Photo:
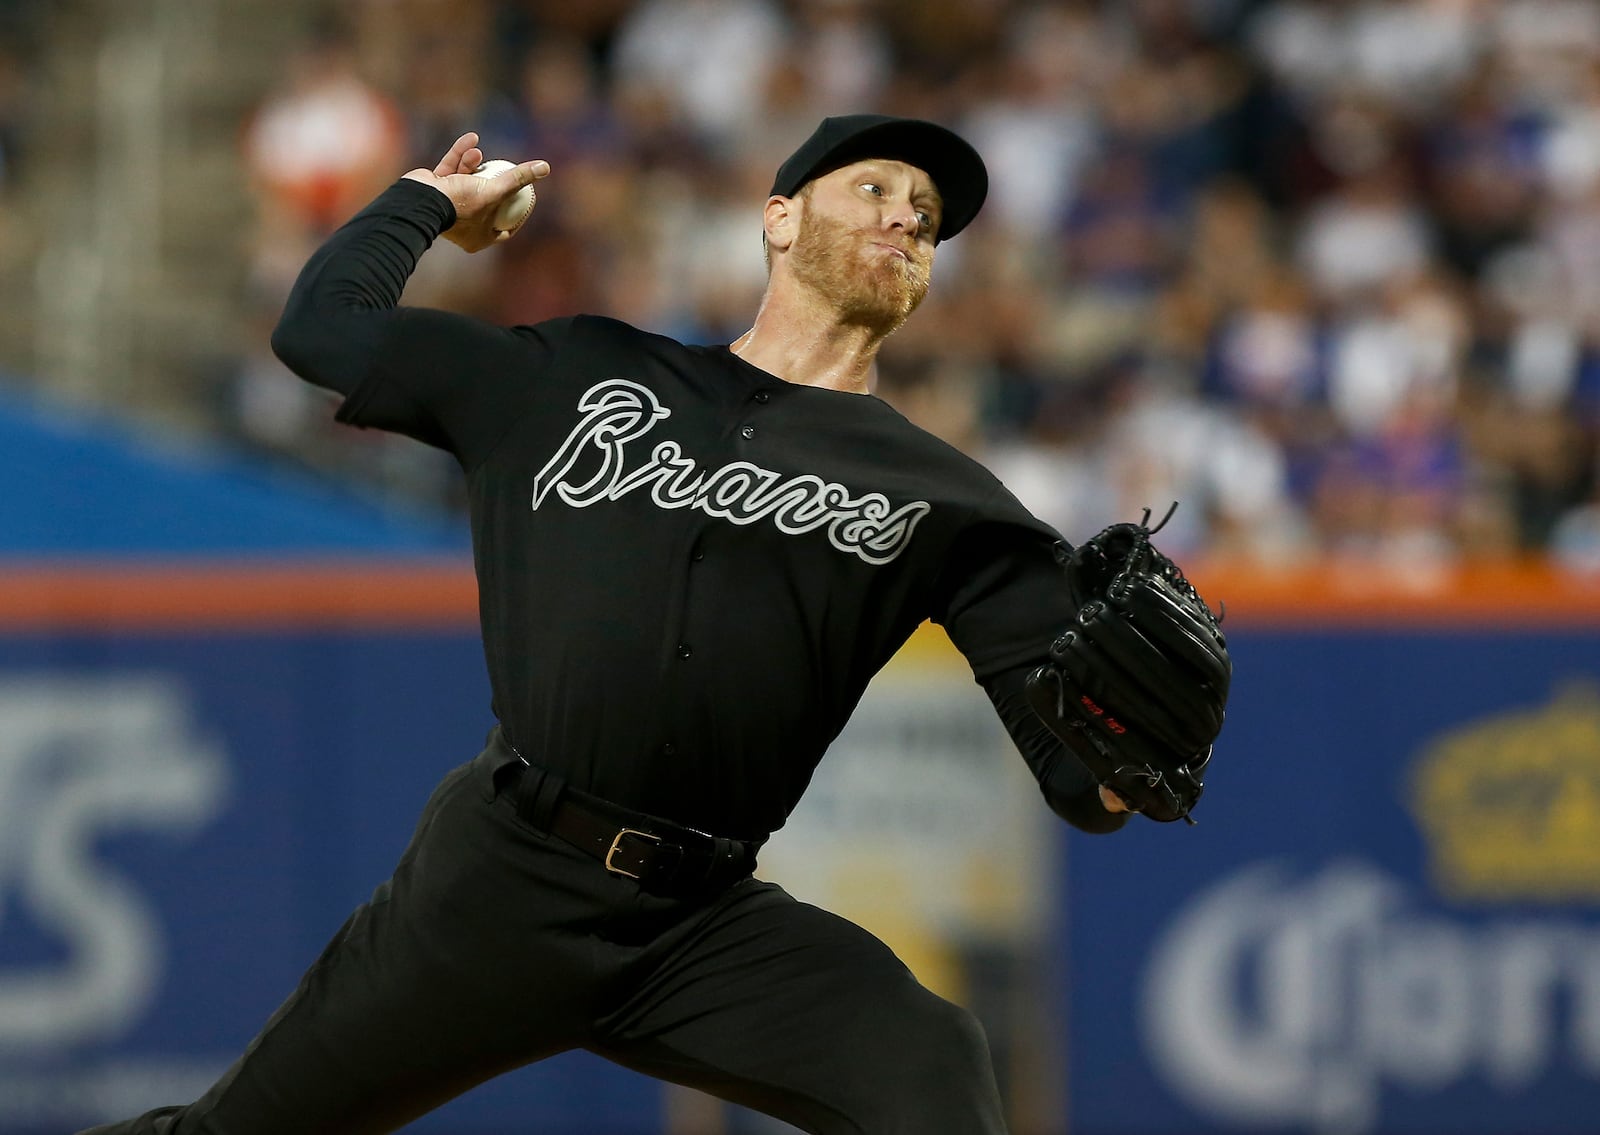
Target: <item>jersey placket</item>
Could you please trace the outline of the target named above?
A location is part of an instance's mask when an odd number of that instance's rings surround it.
[[[697,646],[689,638],[696,602],[716,602],[716,596],[702,593],[706,585],[701,582],[706,574],[704,566],[715,543],[714,533],[721,527],[715,519],[705,519],[696,525],[688,547],[678,610],[672,673],[676,681],[695,682],[694,672],[685,669],[695,664]],[[707,468],[714,468],[723,464],[722,457],[732,461],[751,460],[751,444],[760,432],[754,419],[755,411],[771,403],[771,393],[763,389],[755,392],[742,402],[734,416],[734,427],[724,432],[719,460],[707,461]],[[678,725],[669,721],[666,736],[659,748],[664,756],[677,756],[680,750]],[[671,698],[668,704],[682,704],[681,699]]]

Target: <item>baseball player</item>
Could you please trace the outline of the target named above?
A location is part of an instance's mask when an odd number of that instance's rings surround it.
[[[203,1097],[95,1133],[362,1135],[390,1131],[497,1074],[572,1048],[766,1112],[812,1133],[987,1135],[1005,1130],[985,1038],[972,1015],[932,994],[869,932],[752,877],[759,848],[788,815],[871,679],[924,619],[941,624],[972,666],[1056,812],[1084,832],[1112,832],[1127,820],[1124,798],[1101,786],[1027,703],[1023,684],[1079,609],[1062,584],[1061,536],[1033,518],[982,466],[916,427],[868,390],[875,354],[925,296],[937,246],[973,221],[988,189],[983,161],[958,135],[930,122],[859,114],[825,120],[779,169],[763,214],[771,280],[751,328],[728,346],[693,347],[594,315],[505,329],[447,312],[396,306],[419,257],[440,235],[472,252],[508,238],[490,226],[498,204],[550,171],[538,160],[484,179],[476,134],[463,135],[433,170],[412,170],[333,236],[306,264],[273,338],[278,355],[303,378],[343,394],[339,421],[405,434],[453,453],[466,477],[495,726],[482,753],[445,776],[393,874],[347,922],[233,1068]]]

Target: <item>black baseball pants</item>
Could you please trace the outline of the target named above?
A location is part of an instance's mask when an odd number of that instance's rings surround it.
[[[887,947],[861,928],[749,876],[709,897],[657,897],[521,818],[512,789],[497,791],[495,772],[508,751],[493,743],[480,757],[448,774],[433,794],[391,879],[354,913],[235,1065],[198,1101],[83,1133],[96,1135],[353,1135],[390,1132],[497,1074],[578,1047],[649,1075],[694,1087],[823,1135],[1004,1135],[1001,1107],[984,1034],[972,1015],[924,989]]]

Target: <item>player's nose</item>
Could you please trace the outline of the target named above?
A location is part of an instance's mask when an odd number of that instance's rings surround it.
[[[886,203],[884,221],[886,228],[914,237],[918,233],[920,226],[916,210],[909,201],[896,199]]]

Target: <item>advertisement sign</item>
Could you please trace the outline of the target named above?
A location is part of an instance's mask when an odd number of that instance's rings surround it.
[[[431,788],[450,767],[474,756],[489,725],[487,685],[476,634],[469,623],[457,631],[87,632],[0,635],[0,1134],[55,1135],[197,1097],[235,1059],[346,917],[392,871]],[[514,1073],[415,1123],[410,1131],[488,1135],[528,1126],[561,1135],[653,1135],[661,1126],[661,1086],[579,1053]]]
[[[1195,828],[1137,823],[1116,837],[1072,841],[1065,923],[1072,979],[1067,1002],[1073,1130],[1081,1135],[1148,1135],[1153,1132],[1304,1132],[1324,1135],[1596,1132],[1600,1123],[1600,635],[1552,631],[1255,631],[1235,634],[1235,693]]]

